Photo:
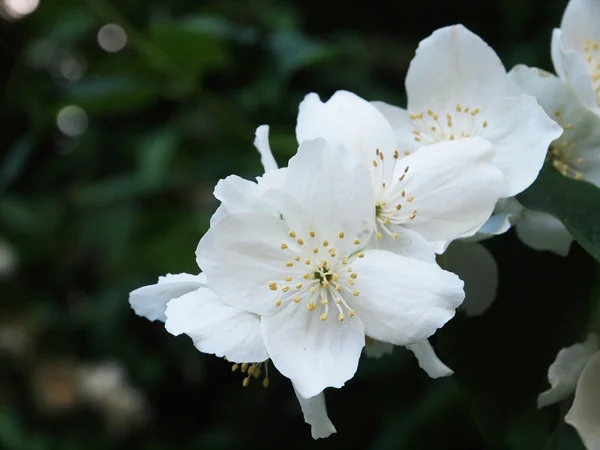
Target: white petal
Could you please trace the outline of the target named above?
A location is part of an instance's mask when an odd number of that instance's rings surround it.
[[[384,232],[380,239],[376,239],[374,235],[370,240],[366,249],[373,249],[386,250],[410,258],[414,258],[422,261],[431,262],[435,262],[435,254],[432,249],[431,244],[420,235],[414,231],[402,227],[398,227],[393,231],[397,231],[397,235],[396,239]]]
[[[480,240],[484,238],[497,235],[502,234],[508,231],[511,227],[510,215],[503,213],[494,213],[479,229],[476,233],[482,236],[478,239]]]
[[[587,64],[585,57],[581,52],[583,44],[580,51],[570,49],[565,45],[564,38],[564,34],[561,30],[555,29],[552,36],[552,59],[556,70],[559,76],[568,83],[584,106],[597,114],[600,113],[595,92],[592,83],[592,77]]]
[[[137,289],[131,292],[129,298],[129,303],[137,315],[142,316],[152,321],[158,320],[163,322],[166,320],[165,311],[167,303],[171,300],[206,285],[206,276],[203,274],[197,275],[183,274],[168,274],[159,278],[157,284],[145,286]]]
[[[600,117],[582,106],[575,94],[566,82],[555,76],[541,70],[524,66],[517,66],[509,73],[509,77],[522,92],[535,96],[538,102],[549,115],[565,129],[561,137],[552,144],[553,152],[560,156],[560,162],[568,163],[571,167],[567,176],[575,177],[579,173],[584,179],[600,186]]]
[[[548,380],[552,387],[538,396],[538,407],[541,408],[561,401],[569,396],[575,391],[577,383],[584,369],[594,354],[598,349],[598,343],[596,335],[591,335],[584,344],[577,344],[560,350],[555,360],[550,367],[548,371]]]
[[[225,357],[231,362],[262,362],[269,358],[262,337],[259,317],[254,314],[239,310],[226,304],[211,290],[207,288],[201,288],[172,300],[168,303],[166,311],[166,329],[175,336],[186,334],[191,337],[196,348],[204,353],[214,354],[219,357]]]
[[[565,421],[575,427],[587,449],[592,450],[600,450],[600,352],[597,352],[590,361],[584,370],[577,385],[574,402],[570,410],[566,416]]]
[[[420,367],[432,378],[438,378],[452,375],[454,372],[443,363],[437,356],[433,348],[427,339],[418,343],[407,345],[406,348],[412,352],[413,352],[418,361]]]
[[[435,109],[440,105],[444,110],[453,111],[456,104],[481,105],[482,100],[485,101],[506,95],[508,88],[505,69],[495,52],[479,37],[460,24],[439,29],[420,43],[415,56],[411,62],[406,79],[406,88],[408,97],[409,111],[425,111],[429,108]]]
[[[363,157],[365,162],[370,165],[377,149],[387,154],[391,153],[396,148],[392,128],[386,119],[372,104],[352,93],[345,91],[337,91],[327,102],[322,102],[317,94],[312,93],[307,95],[300,105],[296,133],[298,142],[321,137],[327,140],[341,144],[348,150]]]
[[[458,275],[465,282],[465,299],[460,309],[470,316],[478,316],[484,313],[491,305],[496,297],[498,285],[498,268],[494,258],[484,246],[476,243],[467,243],[454,241],[443,255],[442,267]]]
[[[361,293],[351,305],[360,319],[364,323],[366,335],[375,339],[399,345],[406,345],[419,342],[429,337],[454,316],[455,309],[460,305],[464,297],[463,282],[454,275],[441,269],[437,265],[403,257],[389,252],[377,250],[370,250],[364,253],[364,258],[356,260],[351,266],[357,274],[356,289]]]
[[[285,222],[276,217],[261,214],[243,213],[233,213],[227,215],[211,227],[201,240],[196,251],[197,262],[207,276],[211,288],[227,303],[242,309],[259,314],[274,314],[277,310],[275,302],[282,295],[280,291],[270,290],[269,285],[272,281],[282,281],[287,276],[297,272],[302,277],[302,268],[287,268],[285,262],[291,259],[289,251],[282,250],[281,244],[290,241]]]
[[[328,417],[327,412],[324,393],[322,393],[310,398],[305,398],[300,395],[298,391],[294,388],[297,397],[301,407],[304,416],[305,422],[311,426],[311,434],[313,439],[328,438],[331,434],[336,433],[336,429]]]
[[[583,51],[586,40],[596,41],[600,41],[600,3],[596,0],[571,0],[566,7],[561,23],[562,39],[566,48],[572,50]]]
[[[351,240],[356,238],[366,243],[374,227],[374,207],[375,203],[370,174],[359,158],[349,152],[338,144],[330,143],[322,139],[303,141],[296,155],[289,161],[285,190],[297,201],[297,206],[289,206],[284,213],[285,219],[291,228],[311,228],[324,238],[331,240],[342,230],[349,238],[344,242],[351,246]],[[338,246],[337,251],[343,250]]]
[[[409,166],[404,182],[400,182],[398,189],[406,190],[406,197],[401,198],[402,208],[396,216],[403,214],[408,218],[412,212],[416,210],[416,217],[403,223],[402,226],[417,232],[430,241],[451,239],[474,234],[490,216],[498,199],[502,196],[505,189],[503,175],[489,160],[492,154],[489,142],[479,138],[473,138],[456,141],[448,141],[424,147],[403,159],[398,167],[397,175],[403,174],[404,167]],[[414,199],[409,203],[410,196]]]
[[[282,310],[275,316],[262,318],[263,334],[268,352],[276,368],[285,376],[291,379],[300,395],[308,399],[320,393],[327,387],[339,388],[355,374],[362,349],[365,343],[365,335],[362,321],[355,317],[339,322],[333,313],[327,320],[322,321],[317,311],[308,311],[304,305],[290,302],[281,306]]]
[[[513,196],[521,192],[531,185],[536,178],[543,165],[549,144],[562,134],[562,127],[550,119],[532,96],[522,94],[517,97],[506,97],[492,104],[486,112],[486,116],[490,117],[488,126],[481,135],[494,144],[494,157],[493,161],[502,171],[506,177],[507,189],[503,196],[508,197]]]
[[[533,249],[540,250],[549,250],[561,256],[567,256],[573,239],[568,231],[562,223],[554,217],[546,213],[525,209],[515,227],[517,235],[522,242]]]
[[[396,148],[400,151],[401,156],[404,155],[404,151],[411,152],[417,149],[421,146],[414,139],[412,132],[415,128],[413,122],[410,120],[408,111],[402,108],[378,101],[370,102],[381,112],[391,125],[394,135],[396,144]]]
[[[259,152],[261,156],[261,162],[264,168],[265,172],[272,171],[278,169],[277,163],[271,151],[269,143],[269,125],[260,125],[256,130],[255,136],[254,145]]]

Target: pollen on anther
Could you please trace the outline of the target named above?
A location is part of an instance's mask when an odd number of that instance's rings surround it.
[[[398,238],[399,236],[399,234],[395,232],[393,234],[392,232],[392,237],[394,240]]]
[[[348,314],[350,317],[354,317],[355,313],[356,312],[352,309],[351,308],[348,312]]]
[[[335,303],[337,304],[341,304],[341,300],[342,302],[341,298],[337,297],[335,299]]]
[[[359,245],[360,244],[360,240],[356,239],[355,239],[353,243],[356,245]]]
[[[310,265],[311,263],[312,262],[308,259],[306,259],[305,262],[306,265]]]
[[[275,303],[275,304],[277,307],[281,306],[281,302],[282,304],[281,300],[277,300]]]
[[[409,219],[413,220],[416,216],[417,212],[416,210],[414,211],[409,215]]]
[[[301,260],[300,256],[297,256],[293,259],[295,259],[295,261],[299,262]]]
[[[357,290],[355,290],[351,293],[355,296],[359,296],[360,294],[361,293]]]
[[[307,307],[307,310],[312,312],[313,311],[317,308],[317,304],[314,302],[310,302],[312,303],[308,303],[306,307]]]
[[[298,283],[295,285],[296,289],[300,289],[304,286],[303,285],[302,283]]]
[[[376,240],[377,239],[381,239],[382,238],[382,234],[379,232],[378,231],[375,235]]]
[[[303,275],[303,278],[307,280],[311,279],[312,275],[309,273],[307,273]]]
[[[286,267],[293,267],[293,263],[292,261],[288,261],[287,263],[286,261]]]
[[[328,317],[329,316],[325,313],[320,315],[320,320],[322,321],[326,321]]]
[[[287,276],[283,279],[287,282],[291,282],[293,278],[291,276]]]
[[[348,261],[346,257],[345,256],[342,260],[342,264],[345,265],[349,262]]]
[[[336,285],[335,289],[337,290],[335,291],[341,292],[342,288],[342,286],[338,284],[339,285]]]
[[[297,236],[295,232],[292,229],[290,232],[289,230],[289,235],[290,237],[295,238]]]
[[[357,254],[358,259],[359,258],[363,258],[364,257],[364,253],[361,252]]]
[[[401,210],[402,206],[403,205],[400,204],[396,205],[396,210],[399,210],[397,211]]]
[[[408,202],[412,202],[414,201],[414,197],[410,196],[408,197],[407,197],[406,201]]]
[[[332,249],[329,249],[328,253],[329,253],[331,257],[335,257],[336,256],[336,252],[335,249],[331,248]]]
[[[326,240],[324,240],[323,243],[323,247],[327,247],[329,244],[330,243]]]
[[[346,234],[342,231],[341,231],[338,233],[338,237],[341,239],[343,239],[345,235]]]
[[[288,248],[288,245],[284,243],[279,247],[284,250]]]
[[[294,303],[299,303],[301,299],[299,298],[301,297],[296,296],[298,297],[294,297],[293,300]]]
[[[338,317],[338,321],[343,322],[345,318],[345,315],[342,313],[340,313]]]
[[[246,377],[246,379],[245,377],[242,383],[243,387],[248,387],[250,381],[250,377]]]
[[[355,273],[351,273],[350,277],[353,279],[356,279],[357,278],[357,274]]]
[[[263,382],[262,383],[264,388],[267,388],[269,385],[269,378],[264,378]]]
[[[309,234],[311,238],[314,238],[315,236],[315,232],[311,230],[310,232],[309,230]]]
[[[269,284],[269,289],[272,290],[277,290],[277,284],[276,282],[272,282],[270,283]]]
[[[337,281],[339,280],[339,275],[336,273],[335,272],[332,276],[332,280]]]
[[[290,288],[289,286],[285,286],[280,289],[284,292],[288,292]]]
[[[234,364],[231,369],[233,373],[234,372],[237,371],[239,369],[239,365],[238,364]]]
[[[248,363],[242,363],[241,367],[241,371],[242,373],[246,373],[247,370],[249,365]]]
[[[314,255],[315,254],[318,254],[319,252],[319,250],[316,246],[313,250]]]
[[[298,237],[297,242],[299,245],[303,245],[304,244],[304,240],[301,238],[299,238]]]
[[[324,279],[321,283],[324,288],[328,288],[330,286],[330,282],[326,279]]]
[[[398,159],[399,158],[399,154],[398,150],[394,150],[394,151],[393,155],[394,159]]]
[[[310,288],[310,293],[313,294],[316,292],[317,288],[318,287],[314,286]]]
[[[488,122],[486,121],[484,121],[482,125],[485,129],[486,128],[488,127]]]

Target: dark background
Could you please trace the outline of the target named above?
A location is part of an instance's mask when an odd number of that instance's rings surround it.
[[[568,259],[524,249],[511,232],[487,243],[501,266],[500,297],[487,315],[477,319],[456,318],[433,341],[442,356],[458,373],[452,379],[430,380],[403,348],[379,360],[363,360],[356,376],[343,390],[327,392],[329,414],[339,432],[328,440],[313,442],[288,381],[271,371],[271,384],[266,390],[256,383],[245,389],[227,362],[196,351],[187,337],[174,338],[160,325],[135,316],[128,304],[128,292],[166,273],[195,272],[194,251],[217,204],[211,193],[217,180],[232,173],[252,178],[263,172],[252,142],[256,125],[271,124],[271,145],[281,165],[295,152],[294,126],[298,104],[307,92],[318,92],[324,99],[340,88],[350,90],[366,98],[404,105],[404,76],[419,41],[441,26],[462,23],[492,45],[509,69],[518,62],[551,70],[550,37],[567,2],[560,0],[438,0],[373,2],[248,0],[244,1],[156,0],[42,0],[38,9],[24,19],[0,18],[0,80],[4,92],[0,104],[0,253],[11,253],[17,262],[0,275],[0,447],[12,450],[145,449],[331,448],[400,449],[582,449],[574,432],[559,420],[568,404],[536,412],[535,395],[547,387],[546,370],[559,349],[584,337],[594,268],[589,257],[576,246]],[[111,361],[126,371],[126,384],[90,400],[81,391],[79,379],[85,366]],[[114,54],[98,46],[98,30],[107,23],[119,24],[128,36],[126,47]],[[128,409],[121,389],[133,389],[142,406]],[[62,131],[56,124],[59,112],[68,117]],[[73,115],[69,105],[80,106],[87,116]]]

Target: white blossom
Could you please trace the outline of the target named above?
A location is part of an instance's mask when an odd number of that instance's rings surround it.
[[[571,0],[568,4],[563,16],[560,29],[555,29],[552,36],[552,58],[556,72],[570,87],[583,105],[595,114],[600,115],[600,3],[596,0]]]

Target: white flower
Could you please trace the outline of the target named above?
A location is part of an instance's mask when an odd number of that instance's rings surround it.
[[[130,303],[137,314],[152,320],[166,321],[166,330],[175,335],[186,334],[191,337],[197,349],[203,352],[227,358],[230,362],[239,363],[233,367],[249,374],[244,379],[244,386],[248,385],[252,377],[259,378],[265,361],[269,358],[262,337],[259,316],[236,309],[224,303],[208,286],[204,274],[192,275],[186,273],[159,277],[158,283],[137,289],[130,294]],[[313,438],[324,438],[336,432],[335,428],[328,417],[325,405],[324,394],[320,394],[306,400],[297,394],[306,422],[310,425]],[[263,385],[267,386],[269,382],[268,375],[263,380]]]
[[[349,92],[338,91],[324,104],[315,93],[307,95],[300,106],[296,133],[299,142],[320,137],[332,142],[340,143],[350,152],[359,156],[370,171],[374,195],[371,211],[375,211],[374,218],[377,224],[374,247],[393,251],[403,255],[431,261],[434,256],[425,241],[453,239],[459,236],[472,235],[489,217],[497,200],[502,196],[505,189],[502,173],[490,161],[493,155],[489,143],[480,138],[476,138],[453,142],[447,141],[424,147],[414,153],[399,151],[390,123],[372,104]]]
[[[549,144],[561,134],[562,129],[548,117],[533,97],[526,95],[513,96],[505,69],[495,52],[480,38],[461,25],[455,25],[438,30],[420,43],[415,56],[410,65],[406,79],[408,106],[407,110],[377,102],[376,106],[386,115],[394,127],[396,144],[400,150],[412,151],[426,144],[458,140],[479,135],[493,145],[492,161],[504,174],[507,185],[501,197],[514,196],[528,187],[536,178],[543,164]]]
[[[563,349],[559,352],[555,361],[550,367],[548,373],[548,379],[553,388],[538,396],[538,407],[544,407],[562,401],[575,393],[574,401],[564,420],[573,426],[578,432],[588,450],[600,450],[600,353],[598,345],[598,337],[592,334],[585,343],[576,345]]]
[[[562,126],[565,132],[557,139],[551,143],[547,158],[558,171],[565,176],[578,180],[585,180],[600,187],[600,117],[586,109],[581,105],[573,92],[565,82],[554,75],[536,68],[531,68],[524,66],[517,66],[509,73],[509,77],[519,91],[534,96],[546,113]]]
[[[398,345],[406,345],[423,341],[450,319],[463,297],[461,280],[431,263],[423,262],[380,250],[364,250],[375,229],[374,194],[370,176],[365,166],[343,147],[318,139],[303,142],[284,173],[283,190],[267,193],[281,200],[278,211],[232,212],[218,220],[202,239],[197,249],[197,261],[215,292],[227,304],[261,316],[261,328],[268,354],[276,368],[291,380],[302,397],[310,398],[320,393],[327,387],[341,387],[355,373],[366,335]]]
[[[560,29],[555,29],[552,38],[552,58],[555,69],[560,78],[566,81],[573,90],[581,103],[587,108],[600,116],[600,3],[596,0],[571,0],[567,6],[563,16]]]

